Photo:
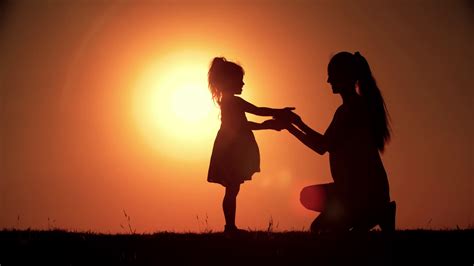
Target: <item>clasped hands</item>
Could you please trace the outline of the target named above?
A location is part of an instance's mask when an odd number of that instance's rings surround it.
[[[291,125],[293,123],[297,123],[301,121],[301,117],[292,111],[296,109],[293,107],[286,107],[282,109],[278,109],[278,111],[273,115],[273,119],[266,120],[261,124],[265,126],[265,127],[279,131],[283,129],[288,129]]]

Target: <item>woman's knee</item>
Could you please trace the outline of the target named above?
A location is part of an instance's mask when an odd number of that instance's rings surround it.
[[[319,185],[314,185],[312,186],[308,186],[302,189],[300,193],[300,201],[303,206],[308,209],[320,212],[322,211],[324,206],[325,196],[324,189]]]
[[[300,201],[302,204],[302,205],[306,207],[306,205],[310,196],[311,193],[309,187],[306,187],[302,189],[300,193]]]

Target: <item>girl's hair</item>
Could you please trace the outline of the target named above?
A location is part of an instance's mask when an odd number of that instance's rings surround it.
[[[366,101],[374,135],[377,147],[380,152],[384,151],[385,144],[389,142],[391,136],[390,117],[385,103],[380,90],[377,85],[375,79],[372,74],[370,67],[367,61],[358,51],[353,54],[348,52],[341,52],[335,55],[334,55],[329,64],[332,65],[339,71],[346,72],[341,74],[356,81],[359,89],[359,93]]]
[[[228,90],[228,80],[230,79],[239,77],[244,75],[244,71],[242,67],[234,62],[228,61],[223,57],[215,57],[212,61],[208,74],[208,84],[213,100],[220,105],[221,100],[223,91]]]

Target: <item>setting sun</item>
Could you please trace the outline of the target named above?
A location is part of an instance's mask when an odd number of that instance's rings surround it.
[[[150,63],[139,78],[135,89],[133,106],[134,118],[138,124],[139,129],[149,145],[168,154],[182,154],[183,149],[191,157],[204,148],[203,142],[208,146],[208,142],[214,137],[218,124],[218,108],[213,102],[207,86],[207,73],[210,57],[202,54],[182,52],[173,54]]]
[[[333,182],[337,179],[355,183],[342,186],[354,206],[367,202],[366,196],[379,196],[397,203],[388,205],[377,203],[373,207],[383,206],[392,226],[394,205],[397,230],[474,228],[474,185],[472,157],[472,68],[472,1],[172,1],[89,0],[85,1],[56,1],[0,1],[2,62],[0,68],[0,224],[5,239],[12,239],[13,244],[4,243],[19,252],[0,252],[0,265],[9,264],[2,254],[10,254],[12,264],[28,264],[17,260],[21,257],[35,258],[47,248],[41,240],[30,246],[29,234],[36,230],[108,233],[149,233],[158,232],[195,233],[222,233],[227,223],[222,203],[226,193],[236,204],[235,221],[230,222],[238,228],[264,232],[308,231],[321,212],[307,208],[311,199],[321,199],[326,192],[302,201],[301,193],[305,188]],[[213,101],[208,85],[208,72],[214,57],[222,57],[241,66],[244,71],[242,92],[235,95],[256,106],[273,108],[294,107],[296,116],[286,113],[283,120],[263,123],[276,113],[236,105],[239,99],[231,97],[230,105],[224,104],[223,135],[220,106]],[[222,176],[233,178],[238,174],[248,179],[237,189],[238,182],[225,182],[230,188],[208,181],[211,163],[216,161]],[[161,264],[160,252],[151,254],[159,261],[145,263],[146,254],[130,248],[130,257],[112,256],[123,262],[142,264]],[[390,142],[383,153],[372,149],[388,136],[363,144],[381,132],[391,132]],[[346,51],[347,66],[328,69],[334,55]],[[48,252],[78,257],[80,262],[65,258],[70,264],[97,260],[70,253],[71,245],[63,245],[67,252]],[[353,92],[354,78],[367,81],[357,85],[377,84],[381,97],[374,86]],[[337,94],[331,90],[334,75],[344,83]],[[169,249],[169,254],[187,254],[178,242]],[[259,173],[232,173],[242,168],[258,169]],[[14,244],[24,232],[28,245]],[[233,81],[233,75],[215,73],[225,81]],[[81,240],[86,248],[100,246]],[[375,113],[385,105],[386,116]],[[383,179],[372,183],[373,175]],[[380,186],[384,189],[371,189],[369,185]]]

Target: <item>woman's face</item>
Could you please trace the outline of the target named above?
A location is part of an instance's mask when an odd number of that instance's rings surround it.
[[[350,90],[355,88],[355,82],[354,78],[345,71],[342,69],[338,68],[332,64],[329,64],[328,69],[328,77],[327,82],[332,85],[331,86],[333,93],[336,94]]]

